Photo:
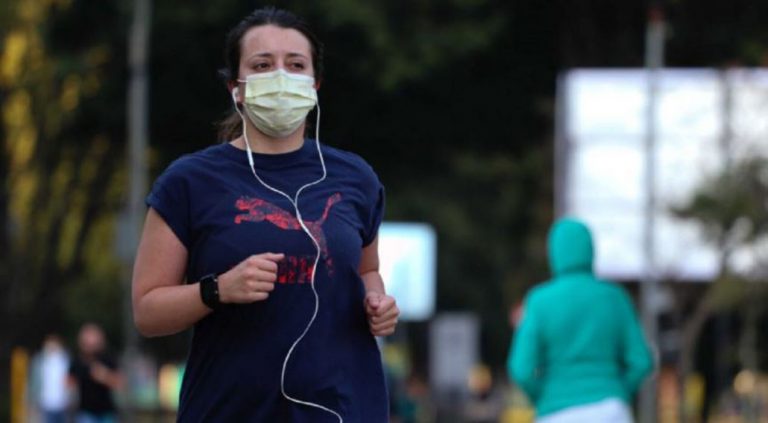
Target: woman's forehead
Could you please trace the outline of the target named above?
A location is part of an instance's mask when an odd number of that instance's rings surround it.
[[[251,28],[243,36],[242,43],[241,58],[247,59],[252,56],[266,54],[278,55],[299,54],[311,59],[311,49],[309,41],[302,33],[297,30],[289,28],[283,28],[273,25],[264,25]]]

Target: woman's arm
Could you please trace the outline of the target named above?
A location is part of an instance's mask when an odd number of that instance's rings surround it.
[[[649,344],[646,339],[642,325],[637,316],[633,302],[623,289],[620,293],[620,306],[623,313],[621,326],[623,330],[622,351],[623,382],[627,393],[627,399],[630,400],[640,387],[646,378],[654,371],[655,361]]]
[[[140,333],[148,337],[168,335],[185,330],[212,311],[202,302],[199,283],[185,284],[184,278],[187,259],[187,250],[164,220],[154,209],[150,208],[148,212],[134,267],[132,290],[134,321]],[[250,256],[228,271],[218,276],[219,302],[224,303],[248,303],[267,300],[277,278],[278,263],[285,255],[268,252]]]
[[[528,295],[525,301],[522,319],[514,335],[507,363],[508,374],[525,393],[530,401],[535,404],[539,398],[542,382],[538,376],[541,358],[540,328],[532,295]]]
[[[199,292],[199,284],[185,284],[184,279],[187,257],[187,250],[162,218],[154,209],[150,208],[147,215],[134,266],[132,285],[132,300],[135,325],[141,334],[150,337],[174,334],[186,329],[212,311],[202,302]]]
[[[375,336],[384,336],[391,335],[394,331],[398,321],[399,311],[394,298],[386,294],[383,280],[379,271],[378,237],[372,243],[363,248],[359,268],[359,272],[364,284],[366,293],[364,304],[371,332]]]

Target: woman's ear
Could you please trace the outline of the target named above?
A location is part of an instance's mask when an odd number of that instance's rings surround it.
[[[232,98],[235,103],[240,103],[241,101],[239,97],[239,88],[237,82],[231,81],[226,84],[228,88]]]
[[[317,79],[314,84],[314,88],[315,90],[319,90],[322,82],[322,79]]]

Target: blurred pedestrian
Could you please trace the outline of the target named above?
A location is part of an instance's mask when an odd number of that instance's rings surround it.
[[[78,353],[71,365],[69,371],[70,384],[76,387],[78,395],[78,401],[76,417],[76,423],[112,423],[117,421],[117,410],[113,397],[113,392],[121,388],[123,384],[123,377],[117,366],[116,360],[108,353],[105,335],[101,327],[94,323],[86,323],[80,329],[78,336]]]
[[[43,423],[65,423],[70,399],[67,380],[70,358],[59,335],[52,333],[45,336],[41,351],[33,363],[33,383]]]
[[[623,288],[613,283],[597,279],[593,273],[593,247],[591,234],[585,224],[575,219],[560,219],[551,228],[548,241],[549,257],[553,278],[531,290],[525,298],[522,320],[515,334],[508,360],[509,375],[526,394],[536,408],[537,422],[546,423],[582,422],[599,423],[620,423],[633,421],[630,405],[634,394],[653,368],[653,359],[630,297]]]
[[[179,158],[157,179],[147,200],[149,208],[134,269],[133,290],[134,317],[139,331],[146,336],[168,335],[194,327],[194,335],[183,380],[178,421],[296,422],[343,421],[387,422],[388,402],[381,357],[375,338],[393,333],[399,313],[393,297],[386,295],[379,270],[377,231],[383,215],[384,189],[371,167],[359,156],[323,145],[319,140],[319,107],[316,112],[315,139],[304,139],[308,113],[316,107],[322,68],[322,45],[304,22],[293,13],[273,8],[262,8],[247,16],[229,32],[226,40],[224,77],[235,111],[224,123],[220,136],[225,142]]]

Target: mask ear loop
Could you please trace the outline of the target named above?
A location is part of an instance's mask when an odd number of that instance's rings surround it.
[[[298,399],[291,396],[285,391],[285,375],[288,362],[296,347],[306,335],[316,319],[319,309],[319,297],[315,285],[315,277],[317,268],[321,255],[321,249],[318,241],[311,233],[302,218],[298,205],[299,194],[305,189],[318,184],[326,179],[327,171],[320,145],[320,137],[319,133],[320,123],[320,109],[319,100],[316,104],[315,142],[322,169],[322,176],[318,179],[304,185],[297,190],[294,198],[266,183],[256,172],[249,140],[247,134],[247,125],[244,114],[240,111],[237,101],[238,87],[232,89],[232,96],[235,108],[242,121],[244,141],[249,164],[255,178],[266,188],[286,198],[294,207],[297,219],[303,231],[309,236],[316,248],[316,254],[310,279],[310,284],[315,300],[315,305],[313,313],[307,325],[297,339],[293,342],[284,359],[281,372],[281,393],[287,399],[295,403],[321,409],[334,415],[343,423],[343,417],[335,411],[322,405]]]

